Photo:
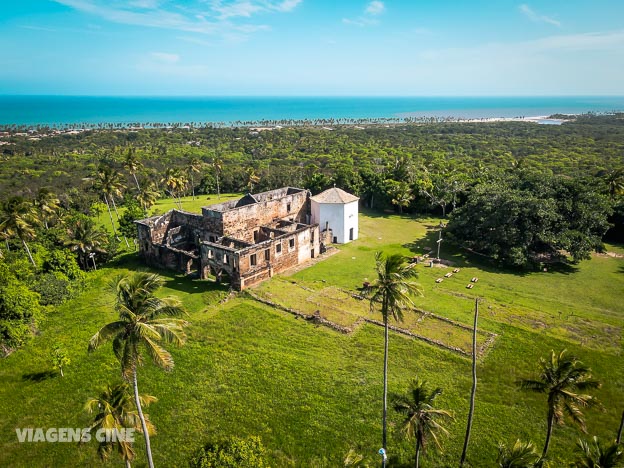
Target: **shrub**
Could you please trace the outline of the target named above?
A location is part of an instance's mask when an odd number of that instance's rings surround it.
[[[196,468],[211,468],[215,467],[224,468],[263,468],[269,466],[266,460],[266,451],[259,436],[251,436],[246,438],[232,437],[221,443],[212,444],[208,444],[202,448],[190,462],[191,467]]]

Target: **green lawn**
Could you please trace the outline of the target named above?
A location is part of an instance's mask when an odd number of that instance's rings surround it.
[[[350,447],[376,463],[381,437],[381,413],[383,329],[365,323],[348,336],[310,323],[242,296],[220,305],[227,292],[223,287],[162,272],[168,280],[164,294],[177,294],[189,309],[188,345],[172,351],[177,365],[169,375],[148,364],[139,371],[139,390],[160,398],[148,411],[159,432],[151,439],[156,466],[184,466],[192,452],[204,443],[230,435],[260,435],[275,466],[338,467]],[[587,410],[589,434],[612,440],[617,429],[624,393],[623,326],[624,259],[601,256],[564,270],[523,274],[500,271],[443,245],[442,257],[454,261],[461,272],[437,285],[434,280],[449,270],[418,266],[424,297],[416,300],[419,307],[470,325],[474,296],[483,298],[480,327],[499,334],[492,349],[479,361],[476,411],[468,460],[471,467],[493,466],[498,441],[512,443],[517,438],[532,439],[540,449],[546,430],[545,398],[519,391],[515,382],[536,372],[537,359],[554,349],[568,348],[593,368],[595,376],[605,384],[597,393],[606,411]],[[82,408],[89,396],[96,396],[102,386],[119,378],[118,365],[108,345],[89,355],[86,350],[89,337],[106,323],[115,319],[108,283],[115,275],[141,266],[131,255],[90,274],[88,291],[51,313],[32,342],[0,363],[0,466],[85,466],[97,464],[96,445],[17,443],[15,427],[85,427],[89,421]],[[279,290],[292,292],[292,303],[307,300],[289,280],[321,293],[326,287],[355,292],[365,279],[372,280],[375,250],[413,255],[433,246],[438,235],[432,229],[440,220],[368,214],[360,215],[361,239],[341,248],[337,254],[291,276],[279,276],[258,288],[269,293]],[[438,403],[456,413],[441,455],[429,450],[423,460],[423,466],[456,466],[462,447],[470,384],[470,360],[456,354],[392,332],[390,339],[389,392],[403,392],[416,374],[445,390]],[[557,467],[569,461],[578,432],[571,427],[555,428],[551,449]],[[59,341],[73,358],[64,378],[49,375],[48,352]],[[396,437],[396,417],[392,414],[389,452],[409,464],[412,446]],[[430,332],[454,340],[453,329],[430,325]],[[332,289],[315,296],[320,305],[327,305]],[[135,466],[145,466],[141,440]],[[464,288],[473,275],[480,279],[472,290]],[[339,313],[342,306],[335,306],[335,320],[350,320]]]

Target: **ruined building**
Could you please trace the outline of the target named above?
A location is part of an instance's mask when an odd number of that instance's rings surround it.
[[[313,218],[312,209],[313,202],[309,191],[298,188],[286,187],[257,194],[248,194],[240,199],[204,207],[201,214],[172,210],[164,214],[137,221],[140,254],[148,265],[180,271],[187,274],[197,271],[202,279],[213,277],[218,281],[228,281],[233,289],[240,290],[269,278],[275,274],[308,261],[321,253],[325,243],[334,240],[331,222]],[[348,213],[343,218],[353,225],[353,204],[355,200],[355,233],[357,233],[357,198],[339,189],[334,188],[325,192],[333,191],[345,200]],[[336,203],[336,195],[326,197],[332,203]]]

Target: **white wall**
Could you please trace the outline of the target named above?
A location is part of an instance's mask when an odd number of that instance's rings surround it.
[[[312,200],[312,223],[319,223],[319,228],[321,232],[325,230],[327,222],[338,243],[346,243],[350,241],[349,236],[350,229],[353,228],[354,232],[353,240],[358,239],[358,201],[354,201],[347,204],[331,204],[333,203],[321,204]]]

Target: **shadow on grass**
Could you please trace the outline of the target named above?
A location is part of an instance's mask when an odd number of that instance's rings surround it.
[[[551,263],[545,266],[545,270],[536,268],[532,269],[528,268],[517,268],[505,267],[497,264],[495,260],[483,255],[471,252],[444,241],[444,232],[442,233],[443,241],[440,250],[440,258],[444,260],[448,260],[458,267],[473,267],[490,273],[505,274],[523,277],[537,273],[558,273],[567,275],[576,273],[580,267],[569,263],[561,262]],[[429,253],[430,257],[435,258],[437,255],[437,242],[439,238],[439,228],[437,224],[426,224],[427,232],[425,236],[410,243],[403,244],[403,247],[407,248],[415,254],[420,254]],[[624,266],[622,270],[624,273]]]
[[[51,371],[46,371],[23,374],[22,377],[22,381],[28,381],[38,383],[56,377],[60,374],[55,371]]]
[[[229,284],[225,283],[220,284],[210,280],[200,280],[197,275],[190,275],[186,276],[180,275],[171,275],[170,272],[161,272],[160,273],[165,279],[164,287],[178,291],[188,293],[201,293],[217,291],[221,292],[225,292],[229,291]]]

